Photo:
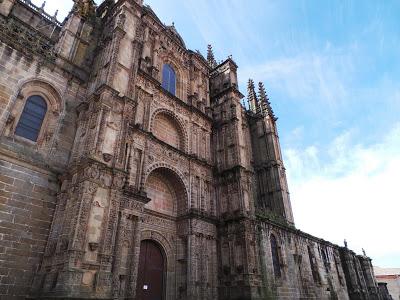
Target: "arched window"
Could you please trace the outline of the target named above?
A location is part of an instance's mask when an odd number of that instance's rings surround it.
[[[271,235],[270,240],[271,245],[272,263],[273,261],[274,274],[276,278],[280,278],[281,276],[281,269],[280,264],[279,251],[277,241],[275,236],[273,235]]]
[[[41,96],[35,95],[29,97],[26,102],[22,113],[18,123],[15,131],[15,135],[21,136],[25,138],[36,142],[47,110],[47,105],[45,100]]]
[[[163,67],[162,80],[162,87],[169,92],[174,95],[175,95],[176,87],[176,75],[174,70],[171,65],[167,64],[166,63]]]

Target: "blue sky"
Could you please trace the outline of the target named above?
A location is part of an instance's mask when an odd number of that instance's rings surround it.
[[[217,59],[221,60],[232,54],[239,67],[239,76],[242,92],[246,91],[245,86],[248,78],[264,82],[276,114],[279,118],[278,125],[287,172],[296,225],[302,230],[342,245],[345,237],[351,248],[360,253],[363,247],[372,258],[375,265],[390,267],[400,267],[400,240],[398,236],[400,205],[398,188],[400,177],[400,62],[400,22],[398,16],[400,1],[352,1],[218,0],[147,0],[165,24],[174,23],[189,48],[205,53],[207,44],[212,43]],[[64,5],[48,0],[47,10],[52,14],[56,8],[60,8],[60,16],[64,16],[71,6],[72,1],[63,1]]]

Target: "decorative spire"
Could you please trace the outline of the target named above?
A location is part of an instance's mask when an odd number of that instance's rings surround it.
[[[261,103],[260,105],[262,113],[269,115],[272,119],[276,121],[277,119],[273,111],[267,94],[263,83],[261,82],[259,82],[259,98]]]
[[[40,10],[44,11],[45,5],[46,5],[46,1],[44,1],[41,6],[40,9]]]
[[[53,17],[54,20],[57,20],[57,16],[59,11],[58,8],[55,12],[54,16]]]
[[[215,68],[217,65],[216,59],[215,59],[212,47],[209,43],[207,53],[207,59],[208,63],[211,68]]]
[[[257,101],[258,103],[257,94],[256,96],[254,81],[251,79],[249,79],[248,84],[248,100],[250,112],[251,111],[255,113],[257,108]]]

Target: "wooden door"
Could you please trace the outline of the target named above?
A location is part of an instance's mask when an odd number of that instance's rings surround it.
[[[153,241],[146,240],[141,242],[138,275],[136,294],[136,300],[164,300],[164,256],[162,251],[160,247]]]

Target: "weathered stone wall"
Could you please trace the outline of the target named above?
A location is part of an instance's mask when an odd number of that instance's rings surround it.
[[[54,174],[45,169],[39,168],[6,155],[0,154],[0,233],[0,267],[1,273],[0,278],[0,298],[5,299],[22,298],[29,294],[34,274],[40,266],[47,240],[56,204],[56,195],[59,189],[57,178]]]
[[[32,281],[33,274],[37,271],[42,259],[56,203],[56,197],[59,187],[57,175],[67,164],[75,135],[75,108],[82,96],[78,84],[66,78],[59,69],[46,66],[40,66],[37,62],[4,44],[0,44],[0,65],[1,69],[0,78],[1,99],[0,108],[0,119],[2,164],[0,174],[2,174],[2,202],[1,209],[2,215],[0,229],[2,233],[2,244],[4,248],[1,265],[4,266],[0,283],[2,294],[10,296],[15,295],[27,295]],[[15,135],[14,131],[28,96],[40,93],[48,100],[48,111],[37,144]]]
[[[23,21],[28,16],[32,21],[31,26],[36,24],[40,19],[36,12],[18,4],[8,18],[1,16],[0,73],[0,154],[1,158],[0,175],[1,196],[0,215],[0,241],[2,249],[0,263],[1,272],[0,287],[0,297],[7,299],[22,299],[29,294],[35,273],[40,269],[57,202],[56,196],[60,189],[58,175],[66,168],[75,136],[76,106],[82,101],[84,91],[73,77],[66,76],[65,72],[58,67],[56,61],[51,58],[50,51],[43,57],[37,57],[47,49],[42,48],[51,32],[36,33],[31,27],[19,27],[20,35],[12,40],[6,38],[15,31],[11,22],[11,18],[18,18]],[[39,95],[46,99],[47,111],[37,141],[33,142],[15,134],[15,130],[28,96]],[[55,26],[52,39],[58,36],[59,28]]]
[[[259,256],[263,279],[264,286],[266,295],[275,299],[349,299],[345,277],[341,262],[339,248],[336,246],[300,232],[292,230],[263,221],[259,225],[258,240],[260,252]],[[273,236],[276,238],[278,251],[278,261],[273,261],[271,238]],[[276,274],[276,268],[280,269],[280,274]],[[274,267],[274,263],[279,265]]]
[[[10,150],[23,147],[27,150],[26,154],[30,151],[29,155],[25,155],[25,159],[32,160],[34,154],[40,154],[43,158],[51,160],[52,167],[62,170],[68,162],[69,153],[75,138],[75,123],[76,117],[75,108],[83,98],[83,91],[77,82],[66,78],[61,70],[54,66],[43,65],[4,44],[0,44],[0,51],[1,55],[0,64],[2,71],[0,75],[1,102],[0,107],[0,129],[3,134],[2,143]],[[36,145],[13,134],[27,98],[36,94],[43,96],[48,103],[48,115],[45,119]]]

